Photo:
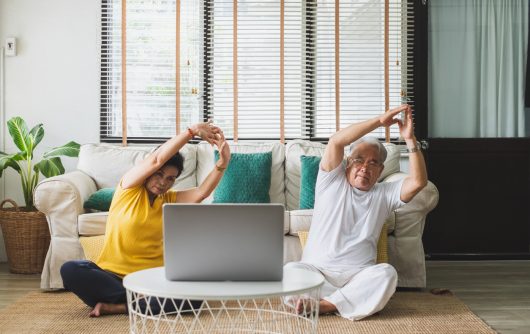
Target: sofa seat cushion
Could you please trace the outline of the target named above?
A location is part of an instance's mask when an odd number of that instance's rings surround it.
[[[298,232],[303,231],[309,231],[311,224],[313,213],[313,209],[308,209],[306,210],[293,210],[289,211],[289,217],[290,221],[289,226],[289,234],[294,236],[298,236]]]
[[[78,216],[78,229],[79,235],[84,236],[94,236],[101,235],[105,234],[106,224],[107,220],[108,212],[97,212],[95,213],[90,213],[82,214]]]
[[[294,236],[299,236],[299,231],[309,231],[311,225],[313,213],[314,209],[307,209],[305,210],[292,210],[288,212],[289,216],[289,225],[288,234]],[[395,212],[392,212],[385,222],[385,230],[387,234],[392,234],[395,228],[396,220],[395,216]]]
[[[229,142],[231,153],[261,153],[272,152],[271,173],[271,179],[269,193],[271,203],[278,203],[285,204],[284,160],[285,158],[285,146],[278,142],[243,142],[237,143]],[[214,148],[206,142],[202,142],[197,145],[197,185],[201,184],[214,167]],[[202,202],[205,203],[211,203],[213,199],[213,195],[211,195]]]

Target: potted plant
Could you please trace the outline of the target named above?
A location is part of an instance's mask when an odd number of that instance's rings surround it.
[[[7,123],[9,133],[19,152],[11,154],[0,152],[0,178],[5,169],[9,167],[15,170],[21,177],[21,189],[24,195],[25,207],[18,207],[14,201],[7,199],[0,203],[0,224],[4,238],[10,271],[16,273],[36,273],[41,272],[49,242],[50,237],[45,215],[35,209],[33,202],[33,195],[41,173],[45,178],[63,174],[65,170],[61,160],[60,156],[78,157],[80,145],[73,141],[44,153],[40,161],[34,162],[34,150],[41,141],[44,135],[43,125],[39,124],[29,130],[24,120],[20,117],[13,117]],[[5,203],[11,203],[14,208],[4,208]]]

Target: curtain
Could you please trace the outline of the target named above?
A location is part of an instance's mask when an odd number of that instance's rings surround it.
[[[524,108],[526,67],[528,39],[528,0],[430,0],[429,6],[429,137],[525,137],[525,112]]]

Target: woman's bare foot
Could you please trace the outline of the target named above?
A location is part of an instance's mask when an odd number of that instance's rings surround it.
[[[302,314],[306,313],[306,311],[304,305],[305,304],[310,302],[307,300],[302,299],[298,299],[296,303],[295,309],[297,314]]]
[[[102,315],[115,314],[125,314],[126,312],[126,304],[113,304],[103,303],[99,302],[101,303],[97,303],[93,310],[89,313],[90,318],[91,317],[98,317]]]

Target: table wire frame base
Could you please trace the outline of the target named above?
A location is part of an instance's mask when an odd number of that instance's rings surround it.
[[[272,333],[316,333],[319,313],[319,295],[320,289],[315,289],[310,292],[299,295],[281,296],[253,299],[213,300],[205,300],[201,302],[167,298],[145,295],[127,290],[127,295],[130,326],[130,333],[140,334],[147,333]],[[190,309],[190,304],[197,306]]]

